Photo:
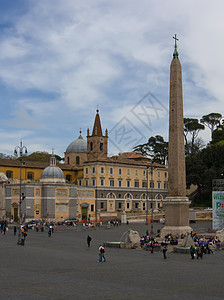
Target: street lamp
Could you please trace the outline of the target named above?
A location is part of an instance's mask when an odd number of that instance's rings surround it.
[[[21,241],[21,204],[25,197],[23,193],[22,195],[21,188],[21,179],[22,161],[22,157],[25,155],[27,155],[27,149],[26,147],[22,145],[22,141],[21,139],[20,145],[15,147],[14,151],[14,155],[17,157],[19,151],[20,163],[20,185],[19,202],[19,222],[18,236],[18,240],[17,244],[21,245],[22,244]]]
[[[152,196],[151,201],[151,231],[150,229],[152,235],[153,233],[153,192],[151,192],[151,198]],[[151,167],[151,174],[154,174],[152,173],[153,171],[153,167]]]

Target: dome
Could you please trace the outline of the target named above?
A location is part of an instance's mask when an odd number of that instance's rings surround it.
[[[64,178],[64,174],[62,170],[59,167],[55,166],[50,166],[46,167],[43,171],[41,175],[41,178]]]
[[[86,152],[87,150],[87,144],[86,140],[84,140],[81,134],[80,134],[79,138],[74,141],[67,147],[66,152],[66,153],[73,152]]]
[[[45,183],[64,183],[65,181],[64,174],[62,170],[58,167],[56,165],[56,159],[53,153],[50,159],[50,166],[46,167],[42,172],[40,179],[40,182]]]

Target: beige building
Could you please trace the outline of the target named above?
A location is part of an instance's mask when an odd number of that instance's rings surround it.
[[[107,128],[103,136],[99,113],[98,109],[97,111],[91,135],[89,130],[87,130],[87,141],[85,141],[81,135],[67,149],[65,153],[65,162],[70,164],[73,163],[72,167],[79,167],[83,170],[77,178],[77,185],[95,190],[95,203],[88,201],[87,197],[82,201],[81,199],[77,201],[77,216],[82,219],[85,214],[90,219],[107,219],[120,218],[122,212],[129,214],[145,214],[150,212],[152,208],[157,211],[162,209],[162,200],[167,196],[168,180],[168,171],[167,166],[156,164],[152,164],[150,159],[135,152],[130,152],[122,153],[116,156],[110,157],[107,156],[108,148],[108,133]]]

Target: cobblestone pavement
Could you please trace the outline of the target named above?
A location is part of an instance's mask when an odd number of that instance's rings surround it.
[[[207,300],[224,299],[223,281],[224,275],[224,251],[217,251],[213,254],[207,255],[201,260],[191,260],[189,255],[168,253],[168,259],[164,260],[161,253],[152,253],[141,250],[131,250],[107,248],[105,254],[107,263],[97,263],[99,244],[108,241],[119,241],[122,234],[129,228],[138,230],[140,234],[144,234],[150,227],[143,224],[130,224],[108,229],[98,228],[94,230],[59,229],[49,238],[46,231],[42,233],[29,230],[25,247],[17,245],[17,238],[13,234],[13,230],[9,230],[5,235],[0,235],[0,264],[1,268],[0,283],[0,299],[134,299],[200,299]],[[192,225],[197,232],[200,228],[207,230],[211,223],[200,222]],[[87,247],[86,239],[88,234],[92,237],[91,248]],[[161,224],[154,224],[154,230],[160,228]]]

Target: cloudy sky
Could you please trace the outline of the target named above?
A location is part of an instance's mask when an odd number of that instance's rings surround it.
[[[224,1],[192,0],[183,1],[119,0],[15,0],[0,0],[0,95],[1,107],[0,130],[0,153],[13,154],[14,147],[22,140],[29,152],[40,151],[50,152],[53,147],[56,153],[62,156],[68,145],[79,136],[80,127],[84,138],[88,127],[92,130],[97,104],[99,108],[103,130],[107,128],[109,132],[109,154],[129,150],[137,144],[146,142],[150,136],[161,135],[167,140],[168,129],[169,71],[174,45],[173,37],[175,33],[179,39],[178,48],[183,73],[184,117],[199,118],[211,112],[224,113],[224,58],[224,20],[223,15]],[[201,136],[206,144],[209,140],[210,134],[208,129]]]

